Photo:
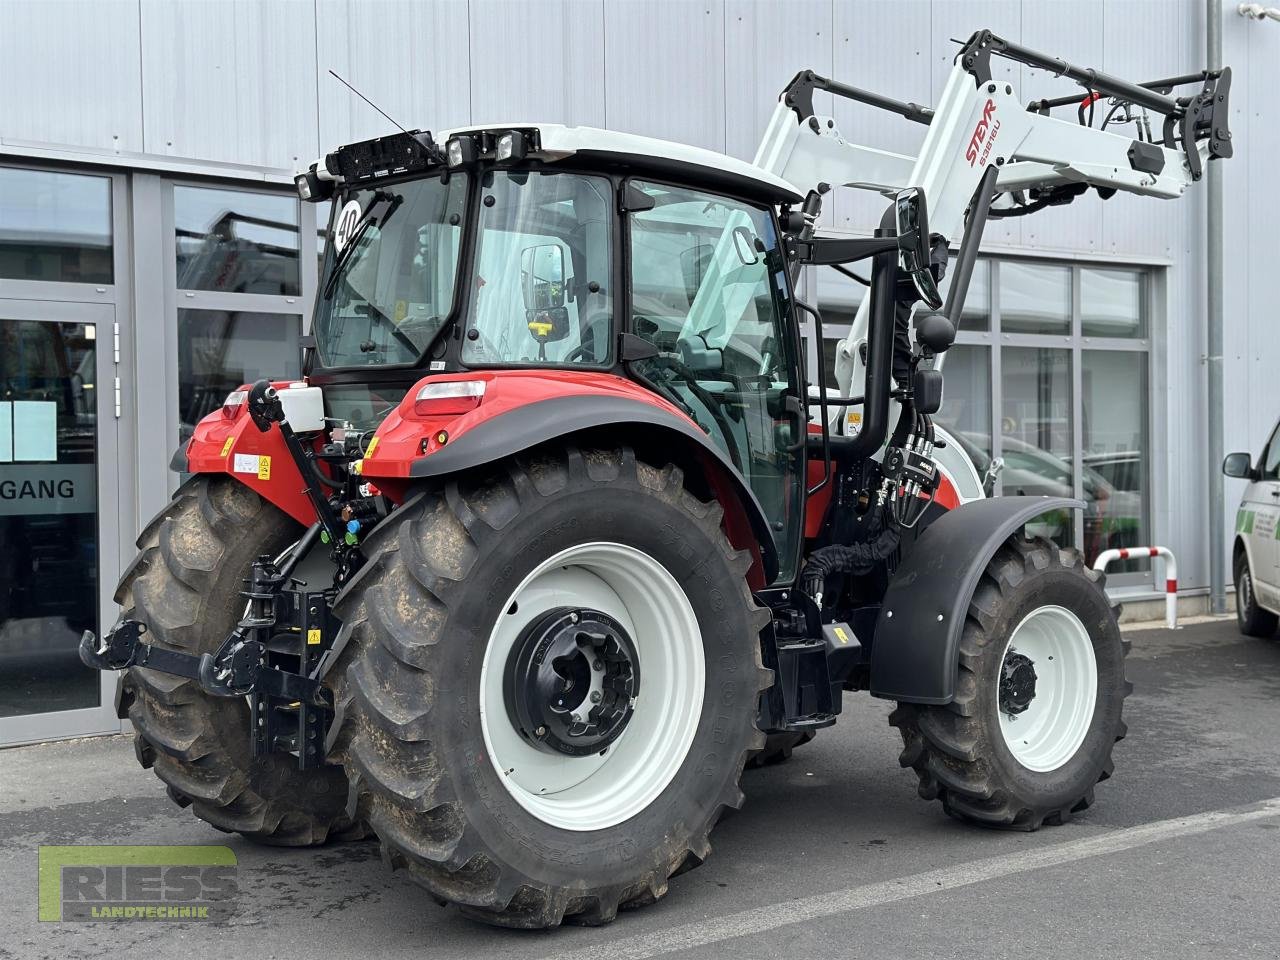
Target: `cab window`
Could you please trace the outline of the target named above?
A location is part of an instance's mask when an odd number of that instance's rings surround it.
[[[634,181],[629,186],[653,200],[652,209],[634,211],[629,217],[631,300],[631,332],[657,346],[658,355],[633,367],[701,426],[739,469],[777,529],[780,576],[789,576],[798,550],[803,486],[798,480],[802,459],[804,420],[795,412],[802,409],[784,259],[773,220],[767,211],[725,197],[672,186]]]
[[[482,185],[479,229],[471,288],[467,333],[463,342],[462,361],[469,365],[509,364],[598,365],[610,362],[612,334],[612,188],[607,178],[565,173],[492,171]]]

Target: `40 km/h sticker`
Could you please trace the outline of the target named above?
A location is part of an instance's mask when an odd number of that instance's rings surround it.
[[[352,200],[343,207],[338,216],[334,233],[334,244],[336,252],[341,252],[353,237],[362,218],[363,209],[358,201]]]
[[[251,474],[256,475],[259,480],[271,480],[271,456],[267,455],[234,454],[232,469],[234,473]]]

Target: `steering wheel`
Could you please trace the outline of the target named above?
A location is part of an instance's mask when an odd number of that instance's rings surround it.
[[[731,457],[735,464],[744,464],[729,422],[724,411],[714,396],[701,386],[694,371],[672,354],[661,353],[644,361],[669,369],[679,377],[710,413],[720,429]],[[684,402],[680,401],[692,418],[697,422],[694,412]]]

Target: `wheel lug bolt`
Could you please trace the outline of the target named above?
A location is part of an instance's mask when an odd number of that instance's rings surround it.
[[[592,662],[592,670],[598,672],[603,670],[603,664],[601,660],[597,659]]]
[[[602,700],[602,695],[600,691],[593,691],[590,695],[590,701],[594,703],[598,703]]]

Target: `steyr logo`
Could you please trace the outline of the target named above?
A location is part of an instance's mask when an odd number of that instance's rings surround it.
[[[975,127],[970,139],[966,153],[966,158],[972,167],[979,160],[979,151],[986,141],[986,149],[981,156],[984,161],[989,152],[999,125],[999,121],[991,122],[996,109],[996,105],[993,99],[988,98],[984,107],[982,116]]]

